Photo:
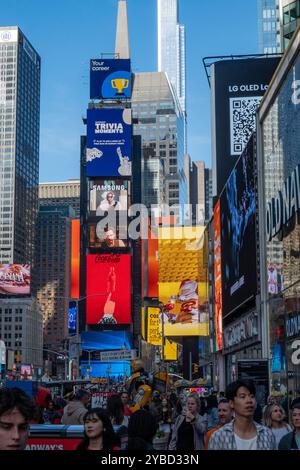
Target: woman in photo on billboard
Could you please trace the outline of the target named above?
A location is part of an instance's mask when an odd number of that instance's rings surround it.
[[[117,439],[110,420],[106,412],[99,408],[95,408],[88,411],[84,417],[84,437],[82,441],[78,444],[77,450],[82,451],[105,451],[120,450],[116,443]]]
[[[115,196],[113,192],[112,191],[108,191],[102,195],[103,199],[100,204],[97,208],[96,212],[96,216],[100,216],[104,214],[102,213],[111,210],[118,210],[116,211],[122,210],[122,206],[121,206],[120,202],[115,200]]]

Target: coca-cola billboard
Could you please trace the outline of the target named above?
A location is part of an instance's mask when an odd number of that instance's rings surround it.
[[[113,325],[126,324],[130,324],[131,320],[131,263],[129,254],[124,254],[120,255],[87,255],[87,283],[86,292],[87,296],[86,311],[86,316],[87,324],[92,325],[98,324],[110,327]]]

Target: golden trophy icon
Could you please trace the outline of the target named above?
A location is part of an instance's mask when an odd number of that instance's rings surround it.
[[[128,88],[129,86],[129,80],[120,78],[121,79],[117,79],[111,80],[111,85],[113,89],[117,89],[119,91],[115,94],[119,96],[124,95],[123,90]]]

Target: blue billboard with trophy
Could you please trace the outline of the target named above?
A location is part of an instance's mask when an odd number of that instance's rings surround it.
[[[102,59],[92,59],[90,62],[90,99],[131,99],[131,62],[127,59],[116,59],[112,60]]]
[[[130,177],[132,174],[132,161],[131,148],[132,128],[131,109],[103,109],[88,109],[87,114],[87,138],[86,161],[86,175],[89,177],[109,177]]]
[[[76,301],[69,301],[68,316],[68,335],[71,336],[76,334],[77,313],[77,308]]]

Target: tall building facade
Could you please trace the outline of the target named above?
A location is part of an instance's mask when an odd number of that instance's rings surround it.
[[[293,35],[300,21],[300,0],[279,0],[279,9],[281,29],[281,46],[283,51],[286,50]]]
[[[259,52],[263,54],[280,53],[281,51],[280,26],[280,17],[279,0],[257,0],[258,22],[259,44]]]
[[[195,223],[204,225],[209,221],[212,215],[212,170],[205,167],[205,161],[194,161],[191,163],[190,174],[190,203],[193,207],[193,220]]]
[[[0,28],[0,263],[27,263],[32,264],[34,253],[36,221],[38,210],[39,147],[40,107],[40,57],[24,35],[18,27]]]
[[[68,334],[67,328],[68,312],[68,301],[70,290],[71,235],[71,221],[75,216],[74,210],[68,205],[63,206],[59,205],[40,206],[38,221],[38,229],[36,251],[37,249],[37,267],[38,273],[37,298],[43,318],[43,330],[44,348],[57,351],[61,351]]]
[[[60,206],[71,206],[75,213],[75,218],[80,218],[80,180],[71,179],[64,182],[49,182],[39,184],[39,206],[42,207],[51,205]]]
[[[142,203],[148,207],[160,204],[164,202],[170,205],[176,205],[187,202],[187,187],[184,166],[184,116],[177,98],[165,73],[154,72],[156,73],[139,73],[135,75],[132,99],[133,127],[134,135],[141,135],[142,141]]]
[[[2,330],[0,336],[15,353],[17,363],[42,365],[42,324],[40,312],[35,297],[35,268],[34,263],[35,243],[38,209],[39,149],[40,111],[40,85],[41,61],[40,57],[29,41],[18,27],[0,27],[0,263],[30,264],[31,268],[31,297],[2,296],[0,300],[0,314]]]
[[[185,26],[179,23],[179,9],[178,0],[157,0],[157,16],[158,38],[158,71],[167,73],[169,79],[178,97],[183,112],[186,112],[186,60],[185,37]]]

